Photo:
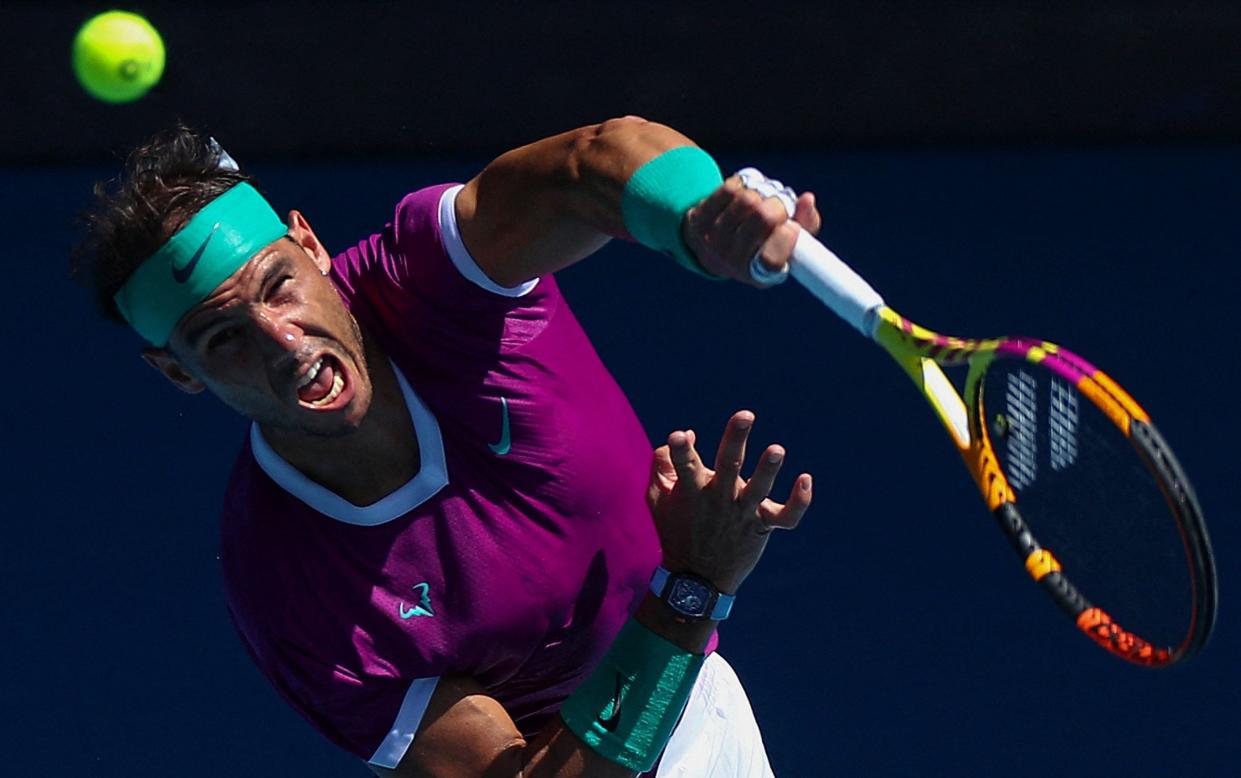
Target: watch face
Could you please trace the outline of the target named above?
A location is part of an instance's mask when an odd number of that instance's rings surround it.
[[[676,581],[668,597],[669,604],[676,610],[684,615],[696,617],[706,615],[709,610],[712,592],[705,584],[689,579],[682,578]]]

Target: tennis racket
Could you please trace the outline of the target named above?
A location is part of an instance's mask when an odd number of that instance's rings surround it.
[[[1216,617],[1217,589],[1214,558],[1198,500],[1180,464],[1141,406],[1109,376],[1068,350],[1048,341],[1019,337],[968,339],[939,335],[897,314],[863,278],[809,233],[801,231],[790,264],[790,275],[850,325],[882,347],[915,383],[942,422],[993,515],[1029,573],[1090,639],[1120,658],[1148,667],[1167,666],[1197,653],[1207,641]],[[739,172],[748,187],[766,194],[779,194],[792,215],[793,193],[752,168]],[[1140,535],[1156,551],[1149,564],[1125,558],[1125,535]],[[966,375],[960,392],[941,368],[961,367]],[[1044,529],[1058,538],[1058,544],[1039,542]],[[1077,545],[1093,546],[1091,555],[1080,555]],[[1068,562],[1082,556],[1081,572]]]

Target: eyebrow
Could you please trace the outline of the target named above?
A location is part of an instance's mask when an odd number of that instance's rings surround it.
[[[265,269],[262,281],[260,285],[260,290],[262,291],[267,289],[275,276],[287,270],[290,264],[289,258],[283,254],[278,254],[275,258],[268,263],[268,267]]]

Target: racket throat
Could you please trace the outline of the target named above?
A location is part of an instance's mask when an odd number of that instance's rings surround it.
[[[960,394],[937,363],[930,359],[923,357],[919,359],[917,380],[924,393],[959,449],[963,451],[970,449],[971,439],[968,412]]]

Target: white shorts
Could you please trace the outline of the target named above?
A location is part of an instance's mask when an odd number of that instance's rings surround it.
[[[684,713],[672,735],[657,769],[656,778],[774,778],[748,698],[731,666],[716,652],[707,658],[695,683]]]

